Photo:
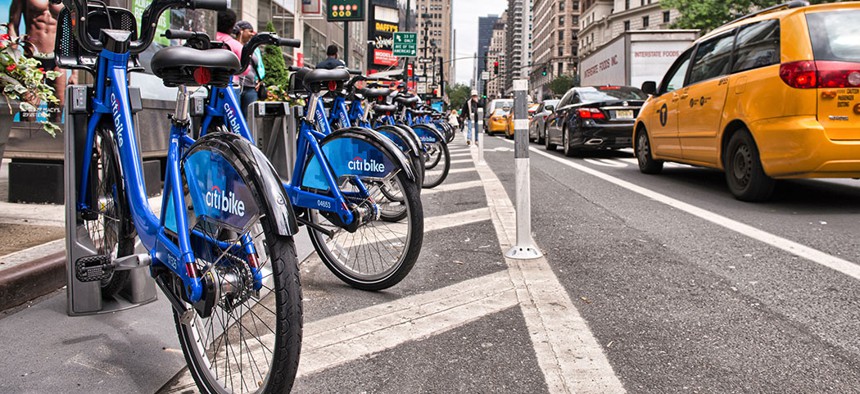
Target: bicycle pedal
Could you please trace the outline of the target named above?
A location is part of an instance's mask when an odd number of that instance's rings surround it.
[[[106,255],[96,255],[94,256],[87,256],[79,258],[75,263],[75,275],[78,280],[82,282],[86,282],[99,281],[107,278],[114,272],[114,265],[112,264],[111,257]]]

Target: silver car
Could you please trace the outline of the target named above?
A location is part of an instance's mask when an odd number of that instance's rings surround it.
[[[546,100],[540,104],[530,121],[529,126],[529,141],[536,141],[540,144],[544,143],[546,134],[546,123],[545,123],[547,116],[551,114],[560,100],[556,99],[549,100]]]

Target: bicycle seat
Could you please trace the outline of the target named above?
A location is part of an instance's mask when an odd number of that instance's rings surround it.
[[[395,112],[397,109],[396,105],[390,104],[375,104],[373,108],[375,112],[382,113],[384,113]]]
[[[155,75],[163,80],[166,86],[210,84],[214,86],[223,87],[227,86],[231,83],[232,75],[240,70],[240,63],[238,57],[231,51],[220,49],[199,50],[182,46],[174,46],[161,49],[152,57],[151,64],[152,71]],[[207,82],[204,73],[195,74],[195,70],[202,69],[208,70],[211,78]],[[201,80],[196,80],[196,76]]]
[[[316,69],[308,71],[303,77],[303,83],[306,88],[313,92],[318,92],[322,90],[336,91],[342,89],[344,83],[350,79],[350,74],[348,69],[342,68],[337,69]],[[331,86],[330,82],[334,82],[335,86]]]
[[[386,97],[391,94],[391,89],[385,88],[364,88],[357,91],[365,97],[371,99],[375,98]]]
[[[417,96],[407,96],[402,95],[395,97],[394,101],[395,100],[398,103],[402,105],[411,106],[420,102],[422,100]]]

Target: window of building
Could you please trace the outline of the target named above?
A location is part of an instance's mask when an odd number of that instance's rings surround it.
[[[561,28],[562,27],[565,25],[565,17],[563,16],[559,16],[558,20],[558,24]]]
[[[559,46],[558,49],[558,56],[563,56],[564,54],[563,47]]]
[[[664,11],[663,14],[663,23],[669,23],[670,21],[670,11]]]
[[[565,3],[564,1],[560,1],[559,4],[559,11],[564,11],[565,9]]]
[[[629,31],[630,29],[630,21],[624,21],[624,31]]]
[[[558,41],[561,42],[563,41],[564,37],[564,32],[563,30],[559,30],[558,33]]]
[[[572,16],[572,25],[577,26],[578,26],[579,22],[579,17],[577,16]]]
[[[642,19],[642,24],[644,28],[647,28],[649,25],[649,16],[643,16]]]
[[[628,10],[630,9],[630,2],[631,4],[630,0],[625,0],[625,8],[623,9]]]
[[[563,75],[563,63],[558,63],[557,66],[557,74],[555,75]]]

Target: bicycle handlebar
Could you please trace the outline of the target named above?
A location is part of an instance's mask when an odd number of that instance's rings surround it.
[[[241,73],[247,68],[251,61],[253,52],[261,45],[272,45],[296,47],[301,47],[301,40],[281,38],[277,36],[277,34],[269,32],[260,32],[253,36],[243,47],[240,58],[240,69],[239,73]]]
[[[129,48],[130,54],[138,54],[144,51],[152,42],[155,36],[157,20],[165,10],[172,8],[205,9],[219,11],[226,10],[228,6],[227,0],[154,0],[144,11],[140,20],[141,30],[138,35],[139,39],[131,42]],[[69,11],[73,20],[74,34],[78,43],[89,52],[98,53],[104,48],[104,44],[97,39],[90,37],[87,30],[86,16],[88,12],[88,0],[50,0],[56,4],[62,2]]]

